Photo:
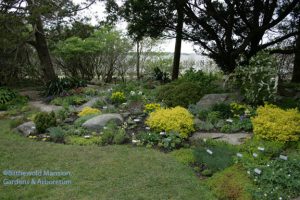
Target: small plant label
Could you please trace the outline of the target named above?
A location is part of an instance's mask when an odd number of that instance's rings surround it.
[[[103,109],[107,109],[108,107],[107,106],[103,106]]]
[[[88,139],[92,137],[90,135],[86,135],[85,134],[84,138]]]
[[[210,150],[208,149],[207,149],[206,152],[211,155],[214,153]]]
[[[150,130],[150,127],[145,127],[146,130]]]
[[[160,135],[165,135],[167,133],[165,132],[160,132]]]
[[[236,156],[242,158],[244,156],[240,153],[235,154],[238,155]]]
[[[262,171],[260,169],[256,168],[255,167],[254,172],[259,175],[260,175]]]
[[[258,154],[257,153],[253,153],[253,157],[257,158],[258,156]]]
[[[265,148],[263,147],[258,147],[258,150],[263,151],[265,151]]]
[[[280,155],[279,158],[283,160],[288,160],[288,157],[283,155]]]
[[[140,122],[141,120],[137,118],[132,121],[136,122]]]

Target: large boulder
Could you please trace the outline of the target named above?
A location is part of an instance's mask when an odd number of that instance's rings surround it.
[[[86,128],[90,130],[97,131],[103,129],[103,128],[108,122],[113,121],[118,124],[121,124],[123,121],[123,119],[121,115],[119,114],[101,114],[103,115],[96,116],[88,120],[84,123],[83,122],[82,127]]]
[[[197,105],[197,107],[204,109],[208,109],[212,107],[213,105],[221,103],[229,103],[227,104],[234,102],[239,102],[243,99],[236,93],[223,93],[219,94],[208,94],[201,98],[199,102],[195,105]]]
[[[22,135],[27,137],[28,136],[36,133],[36,127],[34,123],[35,122],[29,121],[31,122],[27,122],[20,125],[15,129],[22,134]]]

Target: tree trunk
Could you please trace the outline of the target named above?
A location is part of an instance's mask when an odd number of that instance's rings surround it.
[[[48,47],[43,28],[43,26],[40,15],[39,14],[36,18],[36,29],[35,33],[36,43],[36,48],[44,76],[46,80],[46,81],[50,81],[56,79],[55,71],[54,70],[53,63],[52,63]]]
[[[137,41],[137,61],[136,66],[137,80],[141,79],[140,78],[140,41]]]
[[[292,80],[292,82],[296,83],[300,83],[300,34],[299,32],[296,40],[296,47],[295,51],[294,66]],[[300,26],[298,30],[300,31]]]
[[[176,80],[178,78],[179,74],[180,59],[181,53],[182,34],[183,28],[183,23],[184,15],[182,7],[180,2],[182,2],[179,0],[177,3],[177,13],[178,15],[176,31],[176,39],[174,56],[173,63],[172,76],[172,80]]]
[[[30,13],[33,18],[33,22],[32,25],[35,32],[35,41],[34,46],[37,52],[39,58],[42,71],[44,75],[45,81],[49,81],[53,80],[57,78],[55,74],[54,68],[51,59],[46,39],[44,31],[43,23],[41,17],[42,16],[38,13],[34,13],[31,9]],[[34,2],[31,0],[27,0],[28,5],[33,8],[35,8]]]

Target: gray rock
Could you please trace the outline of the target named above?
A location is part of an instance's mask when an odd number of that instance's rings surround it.
[[[123,116],[121,117],[126,118],[130,116],[130,113],[129,112],[125,112],[120,114]]]
[[[31,122],[27,122],[18,126],[16,129],[19,133],[20,132],[23,136],[27,136],[26,137],[35,133],[36,133],[36,127],[34,123],[35,122],[29,121]]]
[[[66,118],[64,121],[64,123],[71,124],[75,121],[75,118],[74,118],[68,117],[70,118]]]
[[[117,124],[121,124],[123,121],[123,119],[121,115],[119,114],[101,114],[103,115],[96,116],[91,119],[87,120],[86,122],[82,124],[82,127],[87,128],[87,129],[97,131],[102,129],[109,121],[113,121],[117,123]]]
[[[229,143],[234,145],[238,145],[241,144],[247,139],[252,137],[252,134],[250,133],[234,133],[230,134],[218,133],[207,133],[195,132],[191,138],[190,136],[190,141],[194,142],[200,139],[211,139],[228,142]]]
[[[221,103],[226,103],[239,102],[241,101],[241,97],[236,93],[223,93],[221,94],[208,94],[204,96],[204,97],[200,99],[200,101],[196,104],[197,106],[198,107],[202,109],[208,109],[212,107],[213,105]]]
[[[93,98],[84,104],[76,108],[76,111],[80,112],[80,110],[81,112],[83,108],[88,107],[92,107],[98,100],[102,100],[103,99],[99,97],[95,97]]]

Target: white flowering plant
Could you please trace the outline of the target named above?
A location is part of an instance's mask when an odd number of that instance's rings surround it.
[[[270,102],[274,101],[276,96],[278,84],[278,65],[276,61],[272,56],[265,52],[260,52],[254,57],[250,61],[248,65],[242,66],[238,66],[235,70],[233,76],[235,84],[241,89],[241,92],[248,104],[256,105],[261,104],[266,101]]]

